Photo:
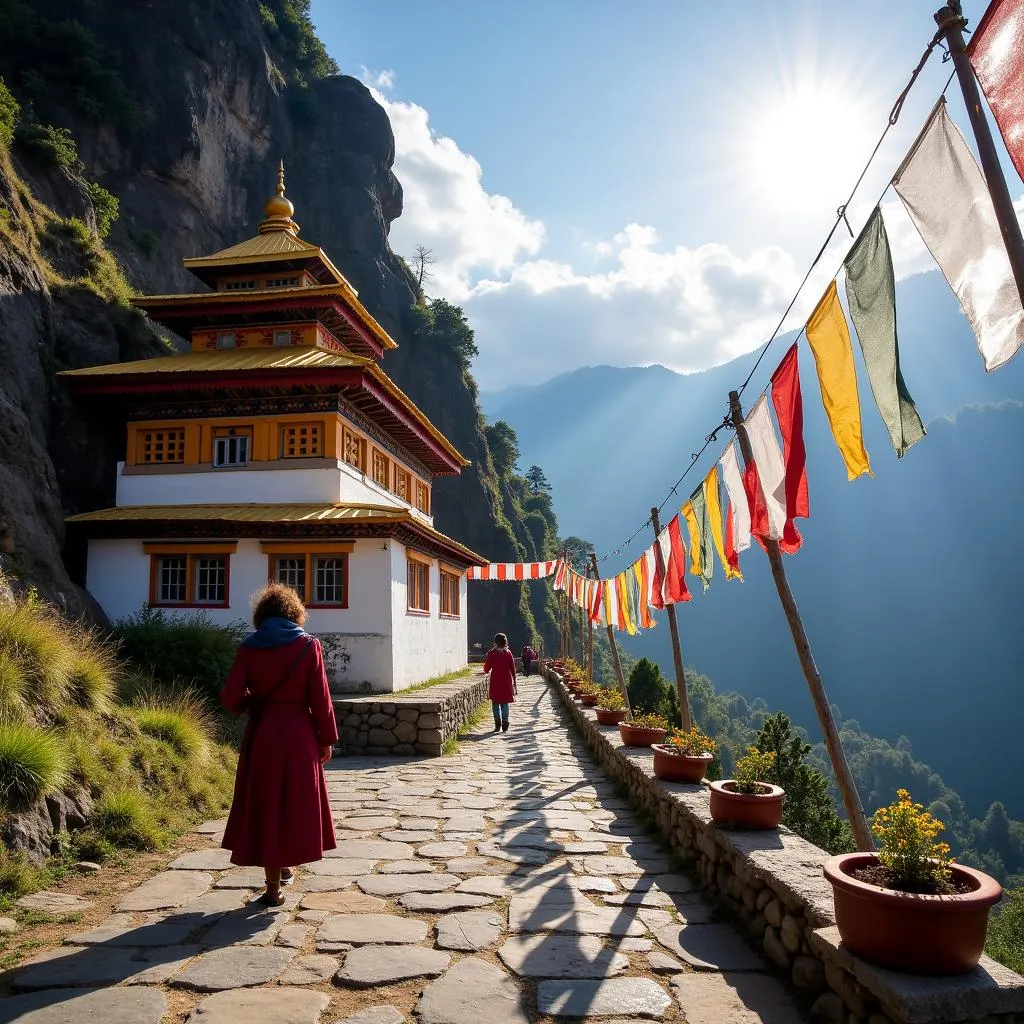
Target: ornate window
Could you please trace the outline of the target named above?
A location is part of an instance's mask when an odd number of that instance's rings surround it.
[[[366,473],[366,440],[346,426],[343,431],[343,461],[358,468],[361,472]]]
[[[185,604],[187,600],[187,571],[188,561],[187,556],[175,556],[158,559],[156,597],[156,604]]]
[[[408,560],[407,591],[407,609],[411,612],[425,613],[429,612],[429,580],[430,564],[410,555]]]
[[[251,444],[251,429],[245,428],[215,428],[213,435],[213,456],[212,463],[214,467],[246,466],[248,462]]]
[[[230,555],[236,548],[235,543],[200,543],[193,545],[162,544],[155,542],[144,544],[144,550],[151,558],[150,583],[150,604],[154,606],[183,607],[205,606],[210,607],[229,607],[229,577]]]
[[[295,276],[283,278],[267,278],[265,282],[265,287],[269,288],[288,287],[296,287],[299,283],[299,279]]]
[[[319,422],[296,424],[286,424],[281,427],[281,458],[300,458],[321,457],[323,452],[323,424]]]
[[[415,507],[429,516],[431,507],[431,502],[430,487],[418,479],[415,483]]]
[[[460,613],[460,576],[441,568],[440,573],[440,615],[445,616],[458,617]]]
[[[253,279],[248,279],[244,280],[229,280],[224,283],[224,290],[242,290],[255,289],[257,282]]]
[[[411,503],[412,497],[411,477],[410,473],[400,468],[396,464],[395,471],[395,493],[400,499]]]
[[[293,588],[308,607],[348,608],[349,554],[353,544],[323,541],[312,541],[307,549],[303,544],[284,542],[264,542],[262,546],[269,559],[270,578]]]
[[[372,460],[372,477],[375,483],[385,488],[390,490],[390,460],[378,450],[374,448]]]
[[[224,350],[233,349],[237,347],[237,337],[235,333],[225,332],[217,335],[216,342],[217,349]]]
[[[275,330],[273,333],[273,345],[276,347],[289,347],[292,343],[292,330]]]
[[[137,435],[136,460],[138,464],[184,463],[185,433],[184,429],[138,431]]]

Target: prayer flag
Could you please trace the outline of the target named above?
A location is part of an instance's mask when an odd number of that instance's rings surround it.
[[[618,628],[617,594],[613,579],[603,581],[604,597],[604,620],[605,624]]]
[[[914,223],[954,292],[975,334],[988,371],[994,370],[1009,360],[1024,342],[1024,312],[985,180],[966,142],[948,115],[944,98],[940,98],[928,121],[892,182]]]
[[[846,292],[851,315],[862,351],[866,370],[875,401],[898,457],[925,435],[925,429],[904,381],[900,368],[896,318],[894,275],[890,249],[880,207],[876,207],[846,260]]]
[[[654,607],[663,607],[667,604],[686,602],[693,599],[685,583],[686,558],[681,530],[680,515],[677,514],[661,532],[658,537],[658,546],[661,552],[664,577],[661,593],[662,604]]]
[[[641,628],[647,629],[652,628],[655,624],[649,604],[648,562],[646,554],[635,562],[632,567],[635,581],[634,591],[637,598],[638,623]]]
[[[786,520],[779,548],[786,553],[795,553],[801,547],[802,539],[793,521],[796,517],[806,518],[810,516],[803,427],[802,395],[800,387],[797,343],[794,343],[771,377],[771,397],[782,435],[784,448]]]
[[[815,359],[822,398],[833,435],[847,468],[848,478],[852,480],[866,472],[871,475],[870,463],[862,441],[860,408],[851,338],[838,297],[837,286],[834,280],[826,290],[806,325],[806,334]]]
[[[664,608],[663,593],[663,571],[659,576],[658,567],[658,560],[655,550],[655,546],[651,545],[645,552],[643,560],[646,567],[645,571],[647,584],[647,602],[650,608]],[[653,626],[653,612],[651,614]]]
[[[713,542],[725,572],[726,579],[737,578],[742,580],[742,576],[737,567],[728,560],[724,543],[722,514],[719,491],[718,468],[717,463],[708,474],[704,481],[703,487],[708,521]]]
[[[704,492],[703,482],[691,495],[689,500],[682,510],[682,514],[687,523],[690,540],[691,573],[701,578],[705,592],[710,585],[713,571],[712,539]]]
[[[762,395],[745,418],[744,425],[752,450],[753,461],[745,467],[744,484],[750,511],[752,534],[761,539],[780,539],[784,531],[786,518],[785,495],[785,466],[768,410],[767,397]]]
[[[667,528],[659,533],[655,543],[650,550],[654,559],[655,571],[652,577],[650,600],[652,607],[662,610],[665,606],[665,592],[666,570],[671,554],[671,547]]]
[[[735,552],[746,550],[750,548],[750,508],[744,492],[742,475],[740,471],[734,443],[729,443],[719,463],[722,468],[722,476],[729,498],[729,508],[727,514],[727,537],[731,537]],[[738,571],[738,555],[733,567]]]
[[[617,625],[620,630],[630,631],[630,624],[628,616],[628,599],[625,590],[625,575],[621,573],[615,577]]]
[[[993,0],[974,32],[967,51],[1019,176],[1024,179],[1024,0]]]
[[[604,581],[597,580],[592,582],[593,584],[592,601],[590,611],[590,619],[596,623],[603,623],[604,597]]]

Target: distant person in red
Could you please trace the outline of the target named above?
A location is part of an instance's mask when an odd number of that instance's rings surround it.
[[[490,673],[489,688],[489,697],[491,701],[494,720],[494,731],[507,732],[509,727],[509,704],[514,701],[517,691],[515,657],[508,648],[507,636],[499,632],[494,639],[494,645],[487,653],[483,667],[483,674]]]
[[[524,675],[528,677],[531,673],[533,664],[537,659],[537,655],[530,645],[525,645],[522,650],[521,655],[524,671]]]
[[[230,861],[236,865],[264,867],[267,889],[257,902],[278,907],[285,901],[280,888],[294,880],[293,866],[317,861],[337,846],[323,767],[331,758],[338,735],[320,643],[301,628],[307,612],[294,589],[274,582],[253,596],[255,631],[242,642],[220,698],[223,705],[232,714],[248,713],[249,719],[241,745],[233,801],[221,846],[232,851]]]

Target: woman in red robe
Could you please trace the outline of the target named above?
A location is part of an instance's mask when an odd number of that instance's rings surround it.
[[[489,697],[491,701],[494,720],[494,731],[507,732],[509,727],[509,706],[515,699],[517,692],[515,659],[508,647],[507,637],[502,633],[497,633],[494,639],[494,645],[487,653],[483,667],[483,674],[489,673]]]
[[[273,907],[284,904],[280,886],[293,880],[292,866],[317,861],[337,846],[323,767],[330,760],[338,734],[319,641],[301,629],[307,612],[294,589],[273,583],[255,595],[253,621],[256,629],[240,646],[221,695],[221,702],[231,714],[250,713],[238,762],[233,801],[221,846],[232,851],[231,863],[265,868],[267,890],[258,900]]]

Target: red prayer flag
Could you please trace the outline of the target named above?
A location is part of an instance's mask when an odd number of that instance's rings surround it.
[[[803,436],[803,415],[798,363],[798,349],[794,342],[771,378],[771,400],[775,410],[783,440],[785,471],[786,522],[780,544],[781,551],[791,554],[799,550],[803,540],[792,521],[797,517],[808,518],[810,514],[808,488],[806,473],[806,454]]]
[[[745,467],[743,475],[743,483],[748,502],[751,524],[751,534],[763,549],[767,550],[763,537],[769,536],[770,530],[767,507],[764,499],[762,487],[755,460],[751,459]]]
[[[659,546],[656,540],[653,548],[655,553],[653,578],[650,585],[649,598],[650,607],[661,610],[665,607],[664,598],[665,566],[663,557],[659,557]]]
[[[666,585],[665,596],[672,601],[678,603],[692,600],[692,596],[688,590],[685,580],[685,572],[686,564],[685,549],[682,538],[680,517],[678,513],[668,525],[668,531],[671,547],[671,553],[666,570]]]
[[[725,528],[724,547],[726,559],[729,566],[738,573],[740,572],[738,558],[738,553],[735,546],[735,542],[733,520],[733,508],[730,500],[727,505],[725,516]]]
[[[1024,179],[1024,0],[993,0],[978,25],[967,48],[967,52],[993,113],[1009,153],[1019,175]]]

